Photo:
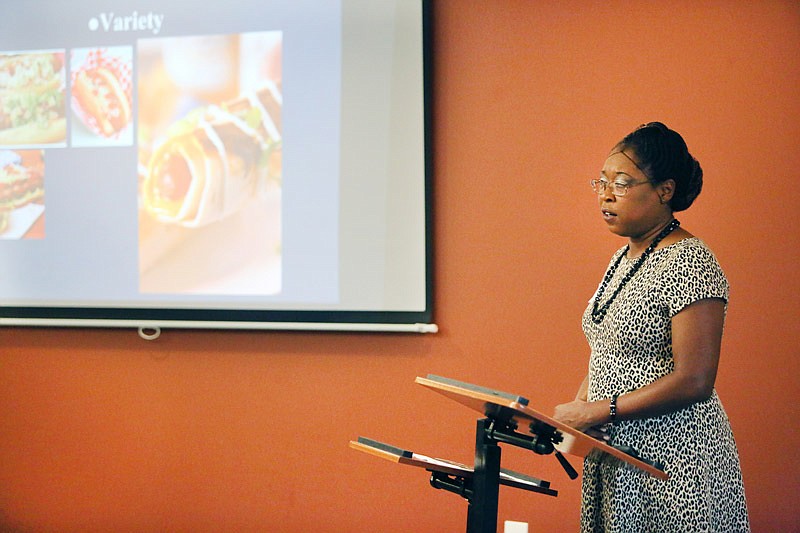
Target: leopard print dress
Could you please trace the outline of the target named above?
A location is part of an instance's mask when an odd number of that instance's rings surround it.
[[[581,531],[613,533],[686,532],[745,532],[750,530],[738,453],[727,416],[715,390],[709,399],[672,413],[648,419],[621,421],[609,428],[612,444],[630,446],[643,458],[660,462],[670,477],[665,482],[606,454],[590,455],[585,459],[582,486]],[[581,322],[591,349],[588,400],[597,401],[638,389],[671,372],[674,364],[671,348],[671,317],[693,302],[707,298],[722,298],[727,304],[729,285],[722,270],[710,249],[699,238],[691,237],[654,251],[612,303],[604,320],[596,325],[591,318],[592,298]],[[601,301],[613,292],[635,261],[623,258]],[[623,251],[623,247],[612,258],[609,269]]]

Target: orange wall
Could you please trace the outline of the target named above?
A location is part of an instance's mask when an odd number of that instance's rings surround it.
[[[733,286],[718,384],[739,444],[754,531],[799,530],[800,458],[795,404],[800,370],[799,186],[800,140],[800,7],[796,1],[620,2],[506,0],[495,2],[439,1],[435,9],[435,156],[436,320],[442,328],[437,335],[166,331],[156,342],[141,341],[133,330],[0,329],[0,525],[7,529],[78,531],[462,531],[467,507],[457,496],[428,487],[426,474],[349,450],[347,442],[361,434],[426,453],[471,462],[475,414],[413,383],[415,376],[433,373],[522,393],[546,411],[572,396],[582,377],[588,356],[578,319],[613,250],[624,243],[607,233],[586,182],[596,173],[612,143],[641,122],[659,119],[682,132],[706,171],[706,187],[695,207],[680,217],[684,225],[712,245]],[[554,459],[504,448],[504,466],[549,479],[561,493],[557,500],[502,488],[499,518],[528,521],[539,531],[576,531],[580,482],[569,481]]]

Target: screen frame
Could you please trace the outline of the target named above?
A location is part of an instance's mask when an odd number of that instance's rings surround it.
[[[49,306],[0,306],[0,326],[89,327],[138,328],[141,336],[144,331],[154,330],[160,333],[160,328],[201,329],[301,330],[344,331],[374,331],[432,333],[438,331],[438,326],[433,323],[434,290],[433,259],[433,186],[432,182],[433,162],[433,114],[432,110],[433,46],[433,27],[432,0],[419,0],[421,4],[422,40],[424,188],[425,309],[416,311],[350,310],[300,310],[209,308],[185,308]]]

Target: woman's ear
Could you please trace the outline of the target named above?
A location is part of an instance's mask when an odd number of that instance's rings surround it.
[[[675,191],[675,181],[672,179],[668,179],[661,183],[657,187],[657,192],[661,200],[660,200],[662,204],[668,203],[674,195]]]

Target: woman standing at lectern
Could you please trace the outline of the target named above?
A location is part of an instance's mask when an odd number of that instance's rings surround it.
[[[702,241],[681,227],[674,214],[690,207],[702,188],[702,169],[679,134],[658,122],[642,125],[613,147],[598,178],[591,181],[592,190],[597,194],[601,216],[611,232],[627,239],[627,244],[613,255],[606,272],[582,319],[583,328],[591,349],[588,373],[573,401],[555,407],[554,418],[582,430],[601,427],[612,445],[632,447],[641,457],[661,463],[670,478],[664,482],[605,454],[591,454],[584,462],[581,530],[587,532],[737,532],[750,531],[738,454],[727,416],[714,389],[729,288],[726,277],[712,252]]]

